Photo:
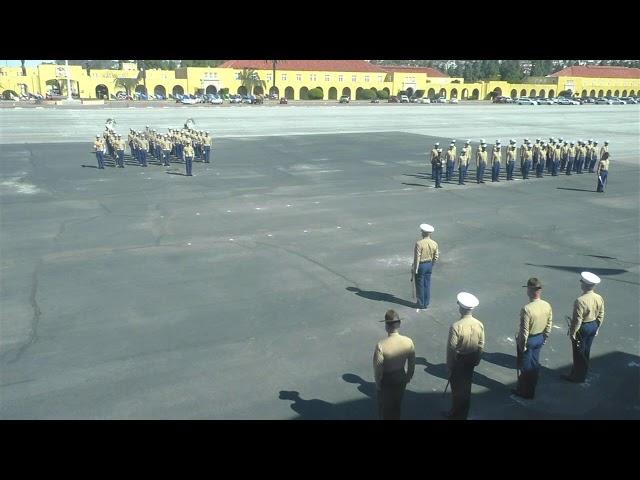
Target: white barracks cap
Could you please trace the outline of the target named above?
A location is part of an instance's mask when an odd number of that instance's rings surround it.
[[[586,284],[589,285],[596,285],[600,283],[601,279],[596,275],[590,272],[582,272],[581,275],[581,281]]]
[[[469,309],[473,309],[479,305],[479,301],[475,295],[465,292],[460,292],[457,296],[457,301],[459,305],[465,308]]]
[[[432,225],[428,224],[421,224],[420,227],[421,231],[425,232],[426,233],[430,233],[434,232],[434,228]]]

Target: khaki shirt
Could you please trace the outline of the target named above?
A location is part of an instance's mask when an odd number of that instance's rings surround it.
[[[373,360],[374,376],[377,389],[381,390],[381,383],[385,372],[394,372],[405,368],[405,363],[407,363],[406,378],[408,383],[413,376],[415,367],[415,348],[412,340],[408,337],[401,335],[397,332],[393,332],[388,335],[388,337],[378,342],[374,351]]]
[[[570,330],[570,337],[575,338],[577,332],[580,328],[582,324],[597,320],[602,324],[604,317],[604,299],[592,290],[577,298],[574,303],[573,315]]]
[[[569,146],[563,145],[560,149],[560,158],[565,159],[567,158]]]
[[[604,156],[602,155],[606,152],[608,152],[608,146],[602,146],[600,150],[600,156]]]
[[[568,157],[573,158],[575,158],[576,154],[576,147],[570,147],[567,149]]]
[[[468,354],[477,352],[481,353],[484,347],[485,340],[484,327],[480,321],[474,318],[471,314],[467,314],[450,327],[447,345],[446,362],[448,369],[452,371],[456,358],[456,354]]]
[[[537,143],[535,144],[534,144],[532,148],[532,152],[534,155],[537,154],[538,154],[538,156],[543,149],[541,144]]]
[[[437,149],[433,148],[431,152],[431,162],[433,165],[433,160],[438,157],[438,154]]]
[[[501,163],[502,159],[502,154],[501,149],[494,149],[492,152],[492,165],[499,164]]]
[[[213,140],[211,137],[205,136],[203,140],[203,144],[206,146],[212,146]]]
[[[527,340],[530,335],[535,335],[543,333],[546,338],[551,331],[552,325],[552,309],[550,304],[544,300],[540,299],[535,299],[528,303],[521,309],[520,316],[520,328],[517,337],[517,344],[520,349],[524,351],[526,346]]]
[[[520,148],[519,152],[520,154],[520,158],[523,159],[525,154],[527,150],[527,144],[523,143]]]
[[[559,160],[561,158],[562,152],[562,148],[559,146],[561,145],[556,145],[555,149],[554,150],[554,158],[555,160]]]
[[[456,153],[454,149],[453,148],[449,150],[448,150],[446,154],[446,160],[451,162],[455,161],[456,155]]]
[[[455,159],[457,154],[457,147],[455,146],[450,149],[453,151],[453,159]]]
[[[476,155],[476,166],[481,163],[486,165],[487,163],[487,153],[485,149],[485,151],[479,150]]]
[[[193,157],[194,155],[194,150],[191,144],[187,144],[184,148],[184,156],[187,157]]]
[[[600,160],[598,167],[598,173],[602,171],[608,171],[609,165],[609,159],[605,159],[607,160]]]
[[[439,260],[439,251],[437,242],[436,242],[429,237],[425,237],[417,241],[415,246],[414,263],[414,267],[415,273],[417,273],[419,264],[422,262],[430,261],[434,263]]]
[[[587,149],[583,146],[577,148],[577,156],[580,158],[584,158],[586,150]]]
[[[116,149],[124,151],[125,149],[125,145],[126,145],[124,140],[123,139],[119,139],[116,144]]]
[[[147,140],[143,138],[139,141],[139,145],[141,149],[148,150],[149,146],[149,144]]]
[[[103,140],[99,139],[97,140],[95,140],[93,144],[94,150],[95,151],[103,151],[104,149],[104,144]]]
[[[523,156],[523,160],[527,161],[532,159],[532,151],[530,150],[526,150],[528,151],[525,151]]]
[[[459,166],[467,166],[468,164],[468,157],[466,153],[462,152],[458,158]]]
[[[513,147],[509,147],[506,152],[506,159],[507,163],[510,162],[514,162],[517,155],[516,147],[514,145]]]

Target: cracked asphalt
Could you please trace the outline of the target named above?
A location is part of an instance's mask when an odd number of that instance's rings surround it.
[[[633,145],[620,152],[627,160],[613,165],[606,194],[596,194],[594,174],[480,185],[445,183],[443,190],[434,190],[424,160],[433,141],[447,142],[451,137],[392,132],[226,138],[217,140],[212,165],[194,164],[195,178],[184,177],[182,165],[138,167],[130,161],[125,169],[97,170],[88,143],[5,143],[0,146],[0,419],[303,419],[375,418],[371,358],[375,342],[385,334],[379,321],[388,307],[397,309],[404,320],[402,331],[414,339],[420,366],[407,392],[404,418],[436,418],[446,380],[443,367],[448,326],[457,319],[455,294],[466,289],[481,299],[476,316],[486,324],[487,352],[474,381],[471,418],[640,418],[639,293],[640,278],[638,181],[640,170]],[[542,354],[543,369],[535,401],[517,401],[508,395],[515,382],[515,336],[519,309],[526,301],[521,285],[529,276],[538,276],[546,286],[544,296],[554,307],[555,329]],[[563,318],[579,293],[578,276],[581,270],[592,270],[604,279],[599,289],[607,301],[606,320],[592,350],[593,367],[586,385],[563,384],[558,377],[572,361]],[[409,273],[413,245],[421,222],[433,223],[442,254],[433,276],[432,309],[418,315],[412,307]]]

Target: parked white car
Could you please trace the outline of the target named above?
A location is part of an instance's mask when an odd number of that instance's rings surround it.
[[[181,99],[180,103],[185,104],[191,105],[199,103],[198,99],[196,98],[191,98],[187,96],[186,96]]]
[[[223,104],[223,101],[218,95],[211,97],[209,101],[211,104],[218,105]]]
[[[515,102],[519,105],[537,105],[537,102],[528,97],[521,97]]]
[[[399,98],[399,102],[402,103],[409,103],[409,99],[407,95],[400,95]]]
[[[596,104],[601,104],[612,105],[613,103],[613,101],[607,98],[603,97],[596,99]]]
[[[459,103],[458,99],[455,97],[454,97],[449,100],[449,103],[455,104]]]
[[[423,98],[419,98],[417,103],[428,104],[432,103],[431,102],[431,100],[427,97],[421,97]]]

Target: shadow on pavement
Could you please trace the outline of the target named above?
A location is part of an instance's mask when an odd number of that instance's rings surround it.
[[[416,308],[416,303],[407,301],[394,296],[394,295],[386,293],[374,291],[365,291],[360,289],[356,287],[347,287],[346,290],[353,292],[357,295],[361,297],[366,299],[385,302],[392,303],[412,308]]]
[[[584,271],[588,271],[602,276],[623,274],[629,271],[625,269],[600,268],[586,267],[564,266],[560,265],[544,265],[525,263],[525,265],[546,268],[571,272],[576,273],[580,273]]]

